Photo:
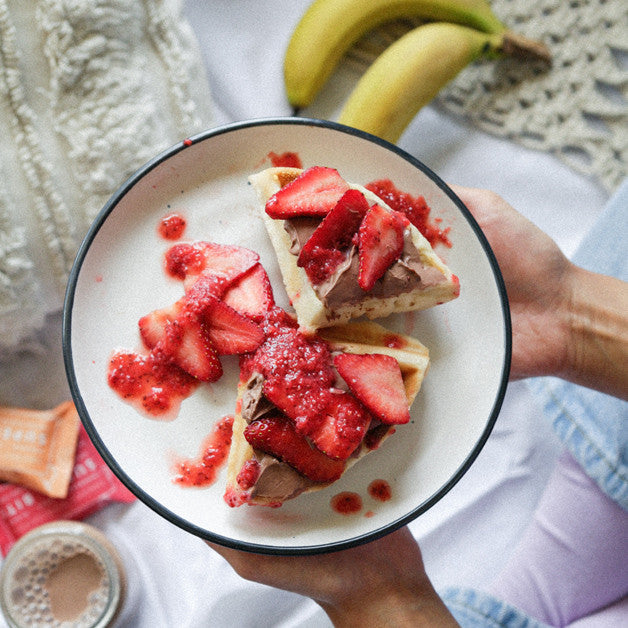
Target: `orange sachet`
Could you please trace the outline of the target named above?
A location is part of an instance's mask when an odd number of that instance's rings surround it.
[[[0,407],[0,480],[23,486],[55,498],[63,498],[67,495],[74,464],[80,421],[74,405],[71,401],[67,401],[50,410],[41,411],[22,408],[10,408]]]

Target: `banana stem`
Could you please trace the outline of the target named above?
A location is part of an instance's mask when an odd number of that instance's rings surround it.
[[[528,61],[539,60],[551,65],[552,57],[549,48],[542,42],[528,38],[518,33],[506,29],[502,34],[501,53],[506,56],[510,56]]]

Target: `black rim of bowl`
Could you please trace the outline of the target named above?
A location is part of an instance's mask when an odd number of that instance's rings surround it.
[[[468,470],[479,454],[491,433],[504,399],[510,367],[512,338],[510,315],[505,285],[493,251],[479,226],[465,205],[439,177],[419,160],[398,147],[373,135],[331,121],[298,117],[256,119],[228,124],[207,130],[181,141],[154,157],[128,178],[111,197],[96,217],[79,247],[68,281],[63,308],[62,343],[65,368],[71,394],[84,427],[102,458],[117,477],[135,496],[157,513],[178,527],[203,539],[232,548],[265,554],[305,555],[346,549],[377,539],[409,523],[429,509],[451,490]],[[186,148],[222,134],[253,127],[272,125],[301,125],[323,128],[359,137],[395,153],[431,178],[454,202],[474,231],[490,263],[501,301],[505,335],[505,353],[499,389],[483,432],[473,448],[451,478],[432,495],[404,516],[386,525],[363,534],[336,542],[314,545],[285,547],[252,543],[222,536],[195,525],[168,509],[138,486],[121,468],[100,437],[88,413],[78,386],[73,363],[71,338],[74,297],[83,262],[95,238],[106,219],[132,187],[148,173]]]

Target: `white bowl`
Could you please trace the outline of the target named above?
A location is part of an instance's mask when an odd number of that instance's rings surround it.
[[[496,261],[479,227],[463,204],[433,172],[399,148],[366,134],[330,122],[297,118],[248,121],[214,129],[178,144],[146,164],[117,191],[98,216],[80,248],[67,288],[63,331],[65,362],[72,395],[87,431],[105,461],[126,486],[152,509],[186,531],[227,546],[269,553],[304,554],[343,548],[371,540],[402,526],[436,504],[466,472],[488,438],[503,400],[510,363],[511,333],[506,293]],[[172,421],[151,420],[120,399],[107,384],[107,366],[113,349],[141,347],[136,323],[141,316],[182,296],[182,285],[165,277],[162,254],[171,245],[156,234],[158,221],[171,210],[183,213],[188,221],[185,239],[237,244],[257,250],[271,279],[279,306],[289,307],[279,272],[247,176],[269,165],[268,153],[297,152],[304,165],[335,166],[348,181],[362,183],[389,177],[400,189],[426,198],[432,213],[450,228],[451,248],[436,248],[460,279],[461,295],[457,300],[427,311],[390,317],[384,323],[395,330],[412,333],[430,349],[431,367],[411,412],[412,420],[329,488],[288,501],[280,508],[251,507],[229,508],[223,500],[225,468],[207,488],[187,488],[172,482],[172,460],[195,457],[216,420],[234,412],[237,360],[224,360],[225,376],[216,384],[205,384],[183,402],[179,415]],[[330,506],[331,498],[343,490],[360,494],[364,507],[354,515],[341,515]],[[393,495],[389,501],[372,500],[366,488],[376,478],[388,481]]]

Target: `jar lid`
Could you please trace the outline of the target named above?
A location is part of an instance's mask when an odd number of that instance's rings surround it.
[[[75,628],[104,628],[111,625],[118,613],[126,594],[126,578],[120,555],[100,531],[85,523],[73,521],[57,521],[40,526],[22,537],[8,553],[0,573],[0,606],[10,628],[30,628],[71,625]]]

